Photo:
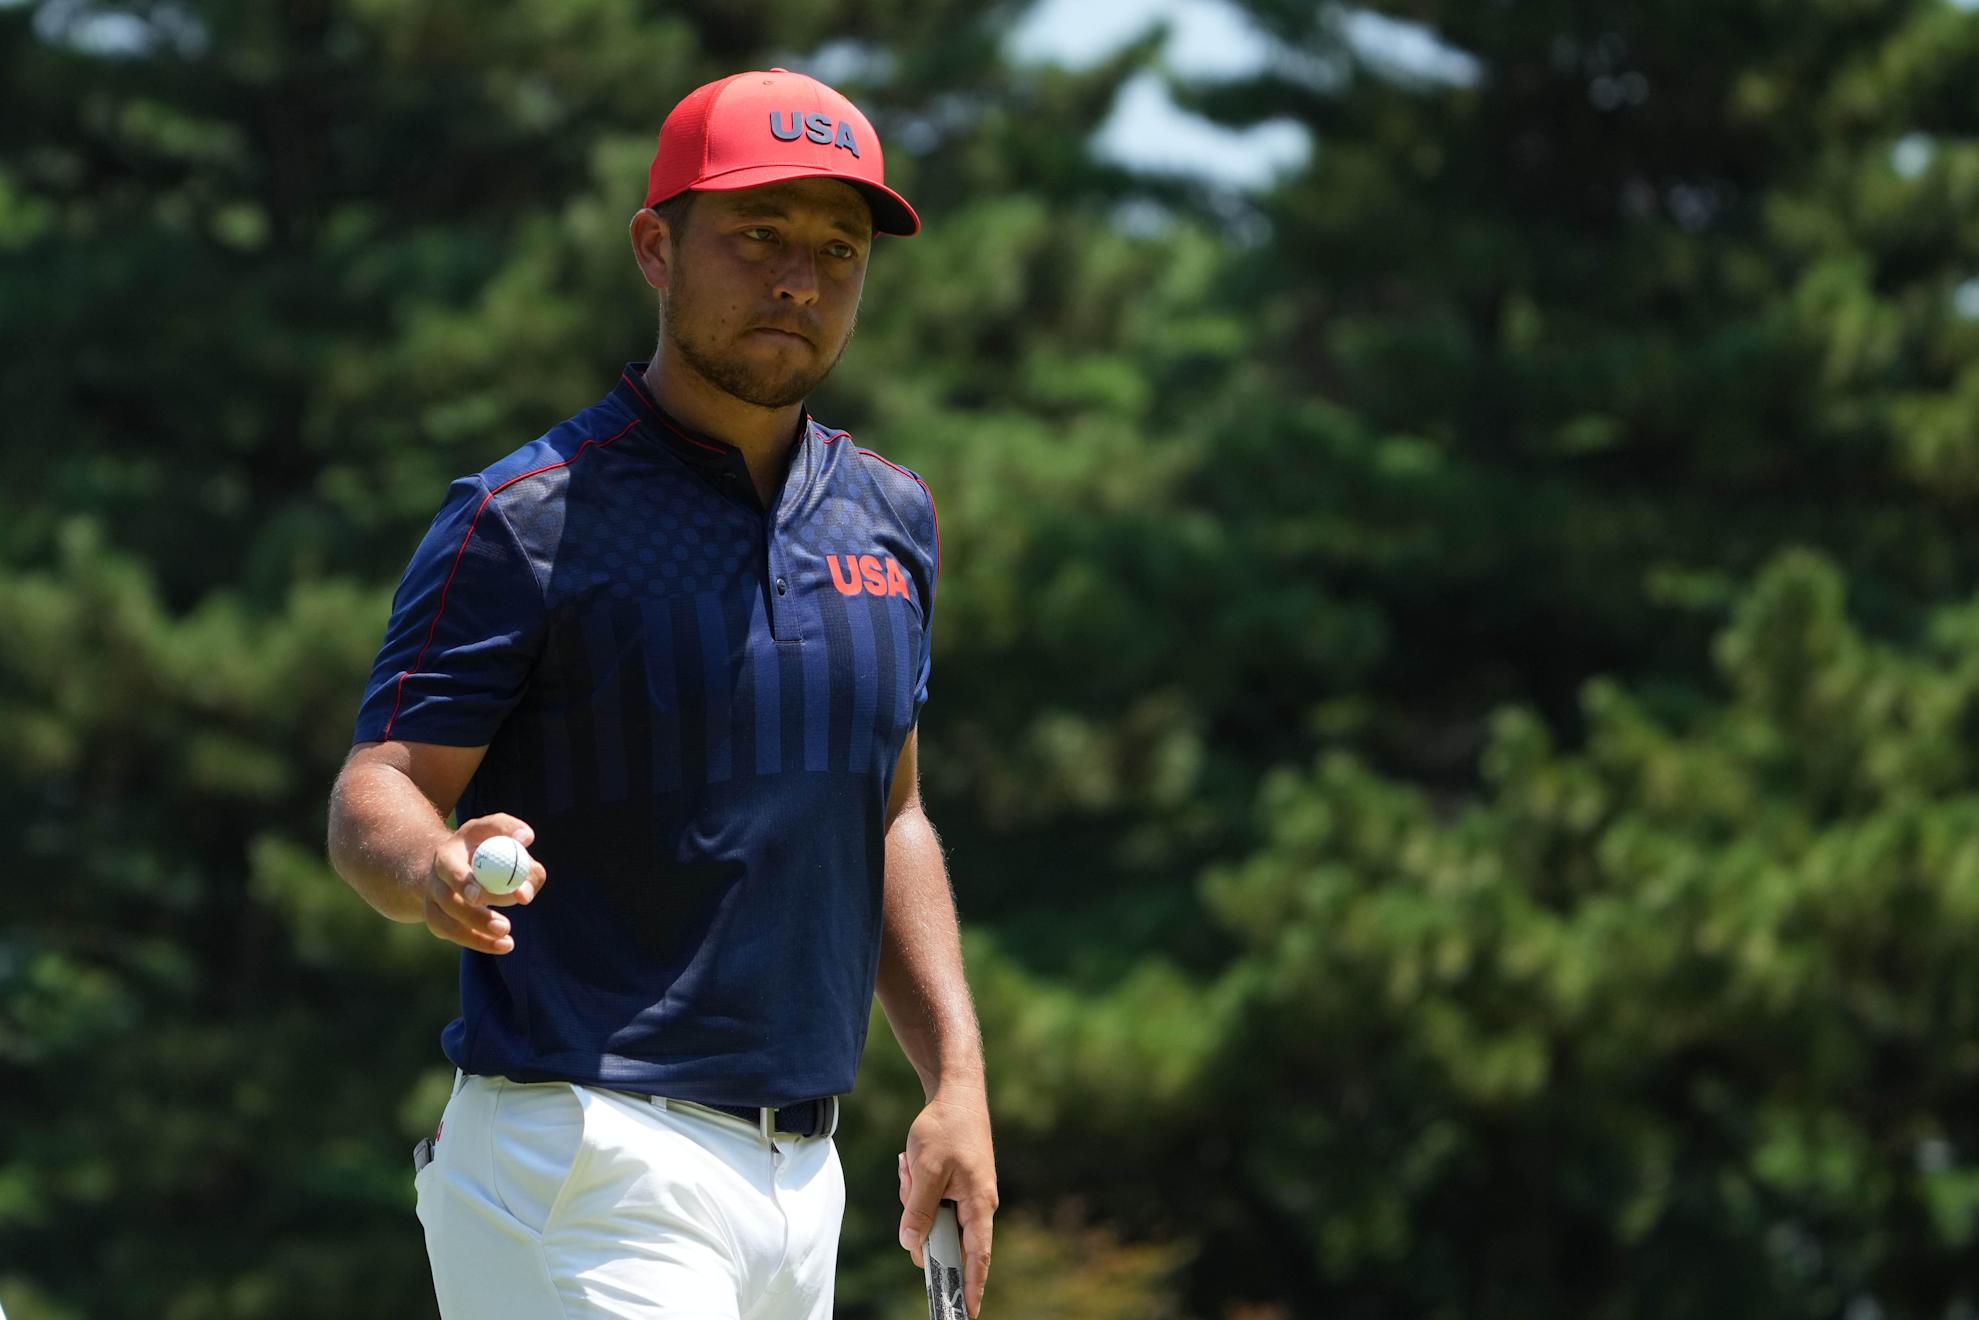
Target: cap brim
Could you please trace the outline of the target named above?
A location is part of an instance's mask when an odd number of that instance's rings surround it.
[[[855,175],[826,169],[784,164],[748,166],[695,182],[690,189],[696,191],[734,191],[800,178],[822,178],[839,180],[859,189],[868,199],[876,232],[906,237],[917,233],[921,227],[918,215],[902,196],[885,186]]]

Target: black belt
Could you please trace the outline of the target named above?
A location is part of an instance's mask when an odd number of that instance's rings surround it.
[[[825,1097],[772,1109],[704,1103],[703,1107],[730,1115],[768,1132],[780,1132],[799,1137],[808,1137],[831,1134],[837,1128],[837,1097]]]

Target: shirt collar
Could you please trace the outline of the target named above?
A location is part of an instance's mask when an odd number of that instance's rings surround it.
[[[667,414],[657,403],[643,382],[644,362],[628,362],[611,392],[635,416],[642,420],[662,443],[688,461],[698,466],[726,467],[743,462],[740,450],[729,444],[686,427]]]
[[[643,377],[647,362],[628,362],[611,392],[631,413],[646,423],[648,427],[668,448],[695,465],[725,469],[739,467],[746,473],[746,461],[738,447],[683,425],[660,407],[646,386]],[[807,411],[802,417],[797,434],[799,447],[812,428],[813,420]]]

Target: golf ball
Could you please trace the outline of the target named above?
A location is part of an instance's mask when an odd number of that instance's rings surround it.
[[[472,856],[471,865],[476,882],[488,893],[505,894],[515,891],[530,875],[530,857],[518,840],[509,836],[497,835],[486,840],[477,847]]]

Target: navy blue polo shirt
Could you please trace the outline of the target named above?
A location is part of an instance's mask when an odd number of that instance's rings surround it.
[[[900,750],[926,699],[938,554],[935,506],[922,478],[805,417],[780,492],[765,511],[739,449],[675,425],[653,403],[632,363],[607,397],[476,475],[456,480],[403,578],[355,727],[355,741],[408,740],[488,749],[458,805],[459,820],[505,811],[530,823],[549,880],[533,904],[505,907],[515,942],[509,955],[461,952],[461,1015],[441,1035],[447,1057],[467,1071],[526,1080],[564,1079],[702,1102],[773,1106],[851,1090],[869,1019],[881,940],[885,810]]]

